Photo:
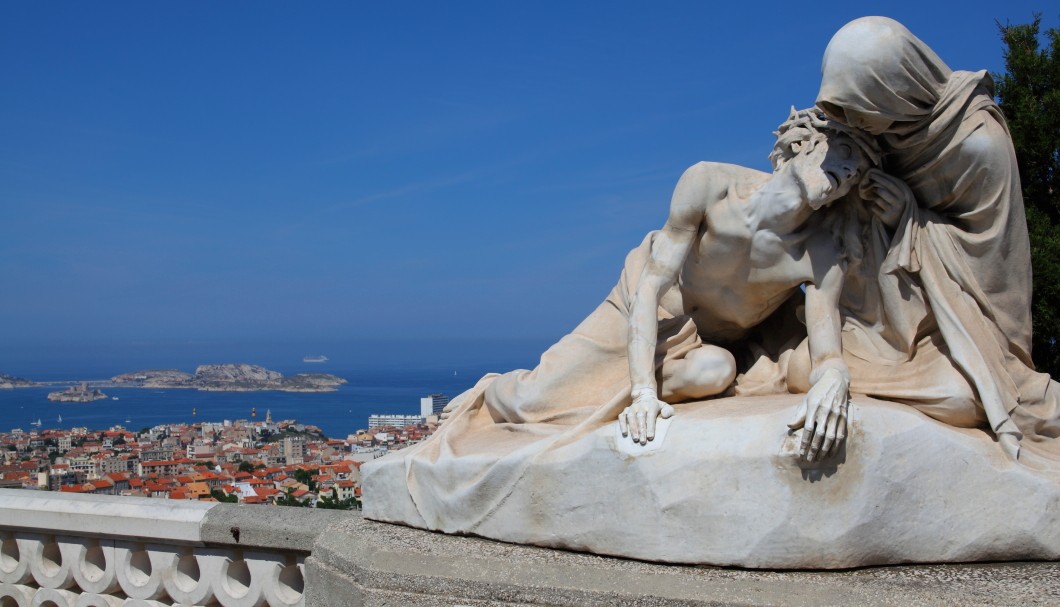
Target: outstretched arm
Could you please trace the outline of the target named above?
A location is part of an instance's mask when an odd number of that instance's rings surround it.
[[[838,306],[844,278],[843,264],[835,254],[830,234],[823,234],[813,246],[815,284],[806,284],[806,299],[805,314],[811,363],[810,383],[812,387],[797,411],[790,428],[804,428],[800,449],[801,456],[810,462],[836,452],[846,437],[850,374],[842,356],[841,326],[842,322]]]
[[[669,418],[673,413],[673,406],[658,401],[658,388],[655,377],[655,354],[658,332],[658,308],[660,298],[665,291],[674,285],[703,221],[708,180],[707,169],[702,165],[696,165],[685,171],[675,189],[666,226],[653,239],[649,258],[638,280],[629,315],[628,348],[633,404],[620,414],[619,423],[623,436],[630,435],[633,441],[644,444],[655,438],[656,417]]]

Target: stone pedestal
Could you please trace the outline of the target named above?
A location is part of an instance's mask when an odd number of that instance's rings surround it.
[[[1060,567],[1055,563],[1027,563],[895,566],[832,572],[761,571],[656,564],[496,542],[479,538],[450,536],[350,517],[321,535],[306,563],[306,607],[514,607],[518,606],[615,607],[651,606],[658,607],[724,606],[812,607],[856,605],[866,607],[951,607],[962,605],[1009,607],[1016,605],[1057,605],[1060,594]]]
[[[363,487],[366,518],[528,544],[654,561],[764,568],[845,568],[887,564],[1060,558],[1060,484],[1055,476],[1010,461],[987,433],[944,426],[909,407],[855,396],[851,408],[850,434],[843,450],[831,459],[810,465],[795,458],[799,437],[785,427],[800,396],[734,398],[681,405],[664,436],[645,448],[630,446],[609,423],[575,442],[537,454],[505,499],[470,528],[454,529],[423,516],[409,491],[406,460],[417,453],[415,449],[397,452],[364,467]],[[489,454],[476,454],[466,465],[482,467],[482,482],[489,482]],[[416,490],[444,493],[453,487],[420,487]]]

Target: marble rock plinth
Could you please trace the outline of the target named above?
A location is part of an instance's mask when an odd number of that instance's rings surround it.
[[[785,427],[801,395],[768,397],[740,397],[680,405],[655,442],[641,448],[620,437],[613,424],[603,425],[576,442],[537,454],[508,496],[473,524],[461,529],[419,510],[409,491],[406,459],[416,457],[417,447],[393,453],[363,468],[364,515],[368,518],[454,533],[473,534],[498,540],[655,561],[766,568],[838,568],[916,562],[1060,559],[1060,483],[1054,466],[1044,471],[1010,461],[987,432],[952,428],[928,418],[911,407],[855,396],[850,407],[850,432],[845,447],[831,459],[811,464],[795,458],[799,436]],[[481,480],[489,482],[489,454],[468,458],[467,465],[481,467]],[[426,488],[444,494],[454,487]]]

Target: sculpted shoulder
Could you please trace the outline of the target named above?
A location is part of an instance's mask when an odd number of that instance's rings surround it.
[[[688,179],[696,182],[711,199],[725,198],[731,193],[735,193],[742,198],[770,178],[770,173],[734,164],[705,161],[701,161],[688,168],[682,176],[682,180]]]

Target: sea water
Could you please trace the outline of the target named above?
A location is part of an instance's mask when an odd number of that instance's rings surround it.
[[[193,373],[197,364],[248,362],[287,374],[305,372],[331,373],[349,381],[333,393],[300,393],[273,391],[243,392],[206,392],[184,389],[102,388],[108,398],[88,403],[61,403],[47,401],[47,392],[64,389],[64,385],[0,390],[0,431],[35,429],[34,422],[41,420],[41,429],[83,427],[102,430],[118,424],[132,430],[168,423],[218,422],[228,419],[263,420],[269,411],[274,421],[293,419],[320,427],[329,438],[342,438],[366,426],[369,414],[419,414],[420,398],[437,392],[453,397],[474,385],[486,372],[502,372],[516,368],[532,368],[542,347],[537,343],[467,345],[419,344],[415,356],[406,349],[389,352],[384,348],[358,355],[333,346],[332,351],[256,347],[245,350],[213,348],[211,356],[195,349],[127,348],[56,352],[38,351],[7,360],[0,352],[0,372],[38,381],[103,380],[118,374],[153,368],[174,368]],[[302,356],[328,355],[328,362],[304,363]]]

